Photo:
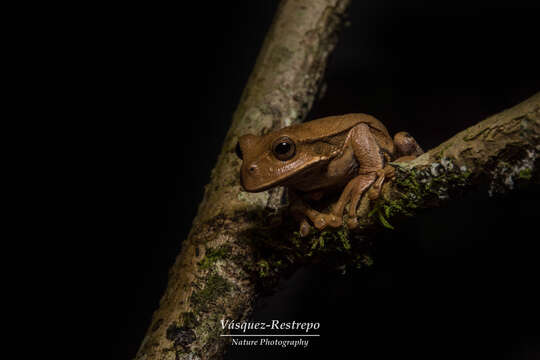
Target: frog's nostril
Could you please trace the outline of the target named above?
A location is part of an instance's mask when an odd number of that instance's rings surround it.
[[[253,165],[249,167],[249,171],[253,173],[256,169],[256,166]]]

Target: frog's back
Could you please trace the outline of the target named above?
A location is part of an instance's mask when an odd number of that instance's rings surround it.
[[[284,135],[288,134],[293,136],[298,140],[302,142],[308,142],[313,141],[338,134],[349,130],[360,123],[364,123],[370,127],[380,147],[391,154],[394,152],[393,146],[393,142],[385,126],[377,119],[371,115],[360,113],[353,113],[342,115],[330,116],[287,127],[282,129]]]

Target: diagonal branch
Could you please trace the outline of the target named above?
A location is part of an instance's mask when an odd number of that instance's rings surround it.
[[[281,196],[270,197],[268,193],[248,194],[241,192],[238,176],[239,162],[234,151],[239,136],[248,133],[260,134],[271,129],[286,126],[303,120],[310,109],[317,93],[326,66],[327,58],[336,45],[337,37],[349,0],[284,0],[280,5],[234,116],[220,155],[189,235],[170,272],[168,286],[135,359],[213,359],[222,357],[226,343],[224,338],[219,336],[222,332],[220,320],[225,319],[243,320],[250,314],[258,282],[252,271],[257,261],[256,249],[250,245],[246,231],[256,226],[260,209]]]

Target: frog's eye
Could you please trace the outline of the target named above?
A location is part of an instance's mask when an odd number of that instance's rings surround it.
[[[282,137],[273,143],[272,150],[274,154],[278,159],[283,161],[288,160],[294,156],[295,152],[295,144],[290,138],[286,137]]]

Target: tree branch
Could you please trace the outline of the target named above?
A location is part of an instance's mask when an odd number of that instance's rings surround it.
[[[385,184],[382,199],[375,206],[376,210],[362,210],[361,214],[364,225],[373,224],[373,212],[379,212],[378,217],[382,224],[388,226],[388,218],[398,215],[412,215],[419,209],[437,206],[472,187],[485,187],[490,195],[511,190],[522,184],[538,181],[539,176],[540,128],[540,92],[525,101],[511,108],[490,117],[463,131],[409,163],[396,163],[392,165],[396,168],[396,181]]]

